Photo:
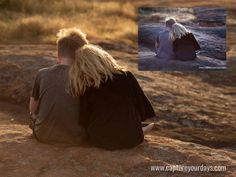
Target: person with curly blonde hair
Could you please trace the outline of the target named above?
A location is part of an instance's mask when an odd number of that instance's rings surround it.
[[[69,69],[72,61],[75,57],[75,51],[80,47],[88,43],[85,34],[80,31],[79,29],[71,28],[72,29],[62,30],[58,33],[57,48],[58,57],[57,58],[57,64],[46,68],[40,69],[36,76],[30,100],[30,106],[29,104],[31,121],[30,128],[32,128],[34,136],[40,141],[42,142],[54,144],[69,144],[76,145],[82,143],[86,136],[85,130],[83,126],[78,123],[79,119],[79,99],[73,96],[69,93],[67,88],[68,82]]]
[[[175,58],[173,58],[177,60],[188,61],[193,60],[197,57],[196,52],[196,51],[201,49],[195,37],[191,31],[189,30],[183,25],[179,23],[174,23],[171,29],[171,33],[170,38],[173,43],[173,52],[174,50]]]

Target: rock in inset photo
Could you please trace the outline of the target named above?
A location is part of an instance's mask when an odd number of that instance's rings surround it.
[[[226,8],[215,8],[204,7],[182,8],[149,7],[142,7],[138,9],[139,13],[138,26],[139,66],[139,70],[177,71],[208,70],[218,70],[227,69],[226,54]]]

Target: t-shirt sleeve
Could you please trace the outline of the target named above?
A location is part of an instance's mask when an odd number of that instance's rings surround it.
[[[31,95],[31,97],[33,97],[35,101],[39,100],[40,92],[40,80],[39,76],[40,78],[39,74],[39,72],[36,76],[33,87]]]
[[[131,86],[133,89],[136,105],[138,109],[140,112],[141,117],[141,121],[145,121],[147,119],[155,116],[155,113],[153,108],[150,102],[144,93],[138,82],[134,76],[131,72],[128,72],[128,76],[130,81]]]
[[[159,35],[158,36],[157,34],[156,41],[159,45]]]
[[[190,36],[194,46],[195,50],[200,50],[201,49],[199,44],[193,34],[191,32],[191,36]]]

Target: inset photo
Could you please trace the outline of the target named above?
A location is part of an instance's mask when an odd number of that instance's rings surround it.
[[[138,23],[138,36],[139,70],[164,71],[186,71],[209,70],[218,70],[227,69],[226,44],[226,24],[227,12],[225,8],[200,7],[188,8],[176,8],[154,7],[140,7],[138,10],[139,14]]]

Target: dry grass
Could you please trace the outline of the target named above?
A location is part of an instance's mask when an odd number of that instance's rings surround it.
[[[115,40],[125,42],[131,44],[135,44],[137,31],[136,22],[136,14],[134,6],[130,3],[113,2],[106,2],[79,0],[81,1],[71,0],[67,1],[63,0],[59,1],[54,0],[50,1],[40,0],[26,0],[22,1],[14,0],[3,0],[0,4],[0,43],[55,43],[55,34],[60,28],[71,27],[78,27],[87,33],[89,37]]]
[[[123,0],[114,1],[102,0],[49,0],[51,1],[43,0],[26,0],[22,1],[16,0],[0,0],[0,44],[19,43],[30,43],[30,44],[34,43],[49,44],[55,43],[55,34],[60,28],[76,26],[80,28],[87,33],[90,38],[109,39],[119,42],[124,42],[130,44],[136,45],[137,39],[137,14],[136,8],[140,6],[152,6],[177,7],[208,6],[217,6],[222,5],[226,7],[230,10],[229,13],[228,24],[235,27],[235,19],[231,18],[234,12],[235,6],[232,0],[226,0],[203,1],[193,0],[188,2],[181,0],[171,1],[173,0],[145,1],[137,0],[133,1]],[[229,36],[231,36],[233,32],[229,31]]]

